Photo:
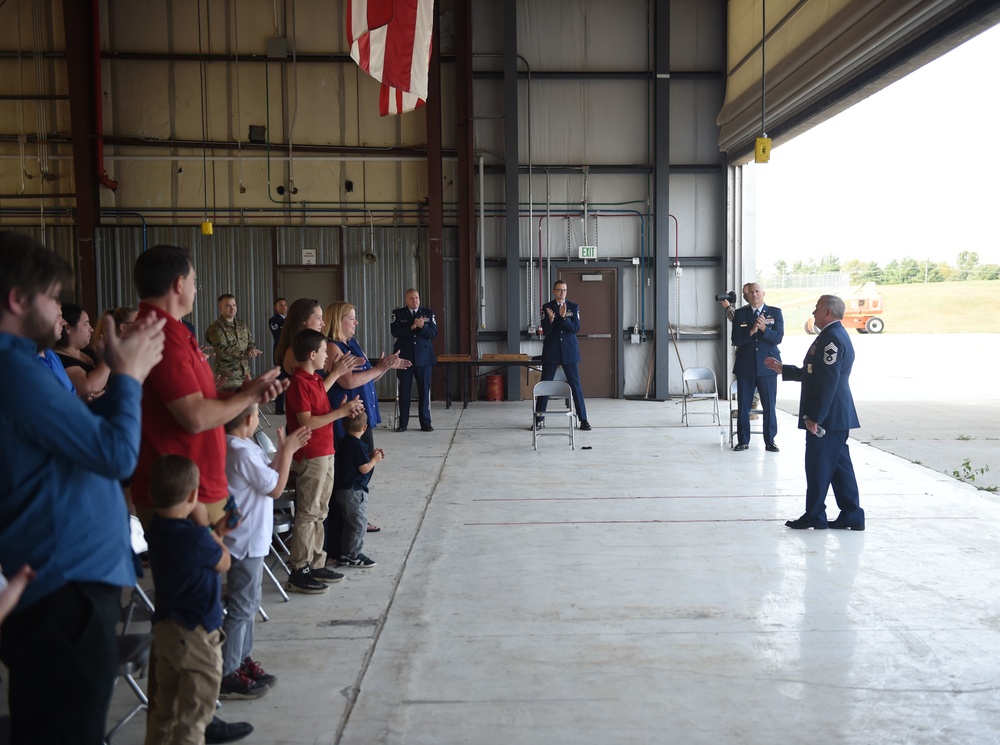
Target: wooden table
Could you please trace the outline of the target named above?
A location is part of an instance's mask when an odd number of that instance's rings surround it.
[[[463,375],[461,384],[463,409],[467,408],[470,396],[470,381],[477,380],[481,376],[478,372],[472,373],[472,368],[487,367],[498,369],[505,369],[511,367],[541,367],[540,361],[523,354],[488,354],[478,359],[471,358],[471,355],[439,355],[436,364],[445,367],[446,383],[446,408],[450,408],[452,401],[451,391],[452,369],[457,367]]]

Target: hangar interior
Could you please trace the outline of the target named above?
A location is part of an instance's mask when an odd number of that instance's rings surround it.
[[[0,222],[33,231],[75,264],[78,300],[92,312],[135,301],[129,270],[136,254],[156,242],[184,244],[195,252],[201,291],[193,322],[201,330],[215,318],[214,297],[232,291],[257,340],[264,339],[273,297],[294,292],[307,266],[322,303],[347,298],[366,320],[359,334],[369,350],[388,348],[388,313],[412,284],[440,317],[439,354],[539,353],[540,307],[560,274],[578,279],[572,294],[584,309],[598,288],[580,336],[590,360],[583,382],[589,396],[665,398],[679,392],[679,364],[726,369],[730,352],[714,295],[752,278],[754,267],[752,156],[755,138],[766,133],[777,145],[995,23],[998,3],[951,0],[656,0],[568,0],[436,3],[428,104],[404,115],[379,116],[379,86],[351,60],[346,35],[344,2],[177,0],[173,2],[12,0],[0,6],[4,103],[0,109]],[[507,398],[516,398],[517,376],[509,377]]]
[[[8,0],[0,3],[0,224],[32,233],[72,262],[78,275],[72,294],[91,310],[135,301],[130,266],[144,247],[170,242],[193,250],[200,290],[193,321],[201,331],[216,317],[215,296],[233,291],[258,343],[266,339],[272,298],[296,288],[357,304],[363,346],[373,355],[389,349],[388,314],[412,284],[438,313],[440,353],[537,352],[538,307],[556,275],[580,277],[573,297],[608,283],[607,397],[588,391],[597,427],[578,451],[559,444],[529,450],[528,403],[435,410],[436,433],[378,434],[392,458],[380,472],[372,512],[384,529],[365,544],[380,566],[348,578],[322,602],[296,596],[287,606],[269,582],[262,601],[272,620],[256,624],[260,657],[283,681],[261,702],[225,702],[220,717],[253,722],[260,743],[859,743],[973,743],[996,741],[997,571],[1000,518],[994,496],[871,447],[851,445],[874,529],[861,533],[787,531],[780,525],[802,507],[801,451],[792,416],[782,414],[782,453],[736,461],[714,427],[675,427],[678,406],[661,401],[680,390],[680,363],[730,369],[729,347],[715,295],[754,276],[754,141],[762,132],[781,143],[1000,21],[997,0],[442,0],[436,5],[432,89],[427,105],[402,116],[379,117],[378,88],[347,55],[343,0]],[[132,710],[136,698],[120,681],[111,710],[113,721]],[[127,724],[113,742],[141,743],[141,717]],[[53,670],[53,711],[73,683]],[[580,246],[596,246],[596,259],[581,259]],[[995,416],[976,434],[995,434]]]

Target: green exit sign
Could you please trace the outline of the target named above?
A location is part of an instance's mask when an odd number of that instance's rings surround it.
[[[579,246],[579,258],[584,260],[591,259],[597,259],[597,246]]]

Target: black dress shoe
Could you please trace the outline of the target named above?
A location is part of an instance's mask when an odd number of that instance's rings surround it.
[[[780,450],[775,443],[767,443],[765,449],[769,452],[780,452]]]
[[[587,420],[581,420],[578,428],[582,431],[591,431],[592,427]]]
[[[246,722],[234,722],[228,723],[214,716],[211,722],[206,728],[205,735],[205,742],[209,744],[218,743],[227,743],[236,741],[245,737],[253,732],[253,726]]]
[[[406,432],[408,428],[404,425],[400,425],[395,428],[396,433],[397,432]]]
[[[845,521],[841,521],[839,518],[829,522],[828,527],[832,529],[862,531],[866,530],[864,524],[858,525],[853,525],[849,524]]]
[[[427,424],[429,425],[422,425],[421,427],[421,431],[426,432],[430,432],[434,431],[434,429],[431,425]]]
[[[820,524],[815,520],[807,515],[803,515],[799,519],[786,521],[785,526],[797,530],[803,530],[811,528],[818,530],[822,530],[827,529],[828,525],[826,524]]]
[[[746,443],[739,443],[732,449],[735,451],[744,451],[748,449],[748,444]]]

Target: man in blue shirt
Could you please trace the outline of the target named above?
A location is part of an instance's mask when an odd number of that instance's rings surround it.
[[[121,587],[135,583],[126,506],[118,481],[131,475],[139,452],[141,383],[160,358],[163,344],[162,323],[140,318],[125,340],[109,334],[104,354],[112,371],[106,394],[89,407],[51,375],[39,372],[38,352],[53,343],[53,329],[60,312],[59,294],[73,279],[69,265],[29,236],[6,231],[0,234],[0,565],[11,575],[26,564],[38,572],[0,632],[0,657],[10,670],[9,701],[12,743],[72,743],[101,741],[117,668],[116,624],[119,617]],[[52,716],[51,699],[54,670],[73,681],[73,694],[60,701],[60,716]]]

